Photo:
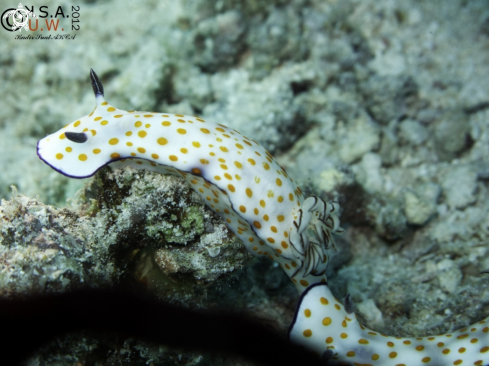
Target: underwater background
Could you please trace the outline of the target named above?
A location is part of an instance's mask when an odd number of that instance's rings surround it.
[[[211,311],[232,310],[257,319],[285,335],[299,297],[287,275],[272,261],[252,259],[238,239],[182,180],[148,172],[105,168],[88,180],[69,179],[44,164],[36,155],[36,141],[93,110],[95,104],[88,71],[93,67],[104,84],[106,99],[117,108],[196,115],[231,127],[263,145],[298,183],[306,197],[313,194],[340,202],[343,235],[336,238],[336,251],[331,251],[327,283],[339,299],[350,293],[361,321],[377,331],[396,336],[419,336],[441,333],[466,326],[489,315],[489,278],[479,273],[489,267],[489,5],[488,1],[395,0],[327,0],[265,1],[255,0],[89,1],[76,3],[49,0],[23,4],[37,11],[41,5],[59,22],[58,31],[41,29],[46,20],[39,18],[39,30],[10,32],[0,27],[0,270],[0,296],[11,298],[83,288],[127,287],[182,306]],[[87,332],[58,338],[31,358],[28,365],[250,365],[245,360],[217,354],[202,354]],[[20,4],[0,0],[1,12]],[[48,37],[52,39],[16,39],[17,35]],[[148,322],[143,309],[126,309],[141,314],[141,322]],[[73,6],[78,8],[79,22],[72,23]],[[59,6],[69,18],[54,17]]]

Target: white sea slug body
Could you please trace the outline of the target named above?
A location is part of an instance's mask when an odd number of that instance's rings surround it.
[[[37,148],[38,156],[55,170],[69,177],[84,178],[91,176],[108,163],[118,166],[130,165],[139,169],[145,169],[183,177],[209,207],[222,216],[231,230],[240,238],[251,253],[258,256],[266,256],[279,262],[301,293],[309,284],[326,280],[324,274],[328,259],[324,251],[332,241],[331,234],[340,231],[335,204],[327,203],[316,197],[304,199],[300,189],[267,151],[256,142],[243,136],[237,131],[226,126],[205,121],[199,117],[153,112],[123,111],[108,104],[104,99],[102,83],[91,69],[92,84],[96,99],[96,107],[94,111],[39,141]],[[312,239],[306,233],[312,230]]]
[[[410,338],[392,337],[370,330],[358,322],[356,316],[351,309],[345,310],[345,306],[333,296],[326,284],[320,283],[308,288],[303,294],[289,331],[289,336],[291,340],[308,348],[329,359],[328,365],[367,365],[390,366],[412,366],[429,365],[433,366],[464,365],[489,365],[489,317],[466,328],[461,329],[452,333],[426,337]]]
[[[291,278],[302,296],[289,332],[290,339],[315,351],[322,357],[330,359],[328,365],[377,365],[381,366],[458,365],[489,365],[489,319],[452,333],[432,337],[412,338],[390,337],[368,329],[358,322],[348,296],[345,306],[334,298],[326,284],[325,270],[328,260],[325,251],[333,242],[331,234],[341,232],[337,215],[337,205],[314,197],[304,198],[299,188],[266,150],[256,142],[225,126],[205,121],[198,117],[162,113],[119,110],[106,102],[103,95],[103,87],[95,73],[90,72],[97,105],[94,111],[38,142],[37,153],[43,161],[62,174],[75,178],[87,178],[109,163],[118,166],[130,165],[134,167],[183,177],[209,207],[222,216],[231,230],[240,238],[251,253],[276,260]]]

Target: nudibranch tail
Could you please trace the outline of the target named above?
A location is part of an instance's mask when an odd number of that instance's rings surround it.
[[[337,215],[337,204],[326,202],[316,197],[311,197],[305,200],[300,189],[268,151],[256,142],[242,135],[234,129],[207,121],[199,117],[165,113],[120,110],[105,101],[103,84],[91,68],[90,76],[96,100],[96,106],[93,112],[67,125],[57,132],[46,137],[38,142],[38,155],[47,164],[64,175],[75,178],[85,178],[94,174],[102,167],[108,164],[118,167],[129,166],[182,177],[207,205],[224,219],[227,225],[242,241],[249,252],[256,256],[265,256],[279,263],[301,292],[311,284],[326,280],[325,273],[328,260],[325,251],[333,242],[332,234],[341,232]],[[308,231],[313,233],[313,238],[309,239]]]
[[[314,351],[321,357],[332,351],[328,365],[380,365],[384,366],[453,365],[487,365],[489,361],[489,317],[466,328],[451,333],[434,336],[413,338],[391,337],[371,330],[359,323],[356,316],[353,312],[353,306],[350,299],[345,299],[346,309],[344,305],[333,296],[326,283],[320,283],[311,286],[303,292],[292,323],[289,329],[289,339]]]

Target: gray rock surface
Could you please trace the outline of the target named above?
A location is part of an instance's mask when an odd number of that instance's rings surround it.
[[[138,171],[129,167],[111,172],[108,168],[94,177],[80,195],[77,201],[77,209],[57,208],[13,192],[11,201],[3,200],[0,209],[0,255],[3,265],[0,274],[0,295],[24,295],[37,292],[65,291],[85,287],[101,287],[114,286],[129,275],[153,289],[163,286],[172,290],[171,301],[188,304],[196,286],[214,282],[219,278],[242,268],[251,256],[233,234],[181,179],[143,171]],[[159,296],[169,298],[162,292]]]

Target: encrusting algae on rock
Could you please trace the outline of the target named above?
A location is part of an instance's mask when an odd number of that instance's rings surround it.
[[[63,291],[85,287],[112,287],[122,281],[137,280],[156,290],[161,287],[172,288],[172,292],[156,291],[157,295],[175,302],[188,301],[192,296],[194,286],[213,282],[221,276],[232,273],[241,268],[251,257],[232,233],[205,206],[180,178],[162,175],[150,172],[140,172],[129,168],[113,171],[108,170],[94,178],[82,192],[78,200],[80,206],[76,209],[63,208],[59,209],[22,195],[18,195],[14,187],[11,200],[2,200],[0,208],[0,275],[2,286],[0,290],[5,295],[25,295],[38,292]],[[168,266],[168,258],[178,258],[178,268]],[[162,209],[161,202],[167,207]]]

